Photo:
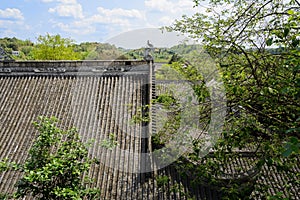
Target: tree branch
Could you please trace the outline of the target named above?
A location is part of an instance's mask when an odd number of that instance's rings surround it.
[[[254,1],[252,4],[248,6],[248,7],[242,14],[238,16],[236,20],[222,33],[224,34],[232,28],[236,23],[237,22],[243,17],[246,13],[255,3]]]

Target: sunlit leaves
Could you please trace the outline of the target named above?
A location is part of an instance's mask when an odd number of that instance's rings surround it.
[[[15,195],[16,198],[23,197],[30,194],[37,199],[82,199],[83,197],[90,196],[91,198],[99,198],[99,189],[87,188],[81,178],[82,178],[83,173],[88,171],[91,164],[95,162],[95,161],[88,158],[88,152],[85,144],[81,142],[77,129],[73,128],[65,131],[58,127],[58,120],[54,117],[49,118],[45,117],[39,117],[38,121],[33,124],[40,133],[38,136],[29,152],[29,157],[23,167],[24,174],[17,184],[17,191]]]
[[[34,60],[78,60],[80,56],[80,54],[79,53],[74,51],[73,40],[67,38],[63,38],[59,35],[52,35],[48,34],[44,36],[40,35],[37,39],[37,43],[31,53]]]
[[[222,75],[227,94],[228,115],[219,149],[214,147],[221,152],[245,147],[249,144],[255,144],[264,154],[266,164],[274,165],[284,170],[291,168],[294,155],[299,154],[300,110],[300,51],[299,46],[300,34],[299,30],[300,22],[299,1],[289,1],[273,0],[265,1],[261,0],[253,1],[240,0],[236,1],[226,0],[210,0],[208,6],[210,12],[200,12],[190,17],[184,16],[182,20],[178,20],[168,29],[179,31],[199,40],[210,54],[221,67]],[[201,1],[195,0],[195,5],[201,7]],[[282,162],[282,155],[287,156],[286,162]]]
[[[285,144],[284,149],[285,149],[283,153],[281,154],[286,157],[290,156],[293,152],[295,153],[299,153],[300,151],[300,143],[299,139],[295,137],[291,137],[287,143]],[[300,129],[297,130],[300,131]],[[289,132],[289,131],[290,130],[286,131]]]

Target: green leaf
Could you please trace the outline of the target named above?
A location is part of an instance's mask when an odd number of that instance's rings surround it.
[[[292,154],[293,150],[288,146],[286,146],[286,150],[281,154],[285,157],[287,157]]]
[[[273,43],[273,38],[268,38],[266,42],[266,44],[267,46],[271,46]]]
[[[283,36],[286,37],[287,37],[290,31],[290,28],[285,28],[284,31]]]
[[[286,12],[290,15],[293,15],[294,14],[294,10],[289,10]]]
[[[300,41],[300,40],[295,38],[295,39],[292,40],[292,47],[297,47],[299,45]]]
[[[40,132],[29,153],[29,157],[24,166],[24,175],[18,183],[17,186],[18,188],[16,196],[20,197],[24,197],[29,194],[33,195],[33,197],[51,197],[51,199],[62,199],[58,197],[66,197],[63,199],[84,199],[83,195],[87,195],[95,196],[95,194],[86,193],[87,186],[81,181],[82,175],[89,170],[91,164],[95,162],[87,157],[87,153],[86,144],[82,143],[76,129],[64,130],[60,129],[56,124],[57,120],[54,118],[39,117],[39,121],[34,123],[35,126]],[[64,183],[65,185],[61,187],[60,183]],[[79,189],[72,190],[77,187]],[[68,177],[64,175],[69,174]],[[64,141],[62,139],[64,135]]]

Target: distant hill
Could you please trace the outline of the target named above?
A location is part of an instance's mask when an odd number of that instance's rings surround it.
[[[21,40],[14,37],[12,38],[4,37],[6,38],[0,38],[0,47],[4,49],[6,53],[10,54],[11,55],[17,59],[24,60],[30,59],[30,53],[31,51],[34,47],[34,43],[29,40]],[[18,57],[12,55],[13,53],[13,51],[18,51],[19,53]]]
[[[133,50],[129,50],[117,47],[108,43],[90,42],[84,42],[79,44],[74,44],[74,51],[79,52],[81,56],[80,59],[83,60],[105,60],[128,59],[135,59],[139,60],[144,58],[145,49],[143,48]],[[0,38],[0,46],[9,54],[16,60],[32,60],[31,51],[36,48],[36,44],[29,40],[21,40],[14,37],[12,38],[4,37],[6,38]],[[168,48],[155,48],[153,53],[151,53],[154,58],[154,62],[168,62],[178,56],[183,57],[188,57],[188,55],[197,50],[201,46],[197,45],[193,45],[181,44]],[[13,55],[13,51],[18,51],[20,55]]]
[[[177,45],[170,48],[155,48],[153,53],[152,51],[152,56],[154,57],[154,61],[157,62],[170,62],[174,57],[179,57],[188,58],[191,53],[197,51],[200,47],[200,45],[196,45],[180,44],[181,45]],[[125,50],[125,55],[130,59],[143,59],[145,50],[145,48],[140,48],[142,49],[129,50]]]
[[[107,43],[89,42],[82,42],[84,43],[76,44],[74,46],[74,51],[79,52],[81,56],[80,60],[106,60],[123,59],[127,59],[124,55],[125,51],[123,49],[115,47],[114,45],[111,45]],[[5,50],[6,53],[10,55],[16,60],[31,60],[33,59],[30,53],[35,47],[36,49],[36,44],[32,42],[29,40],[21,40],[14,37],[12,38],[4,37],[6,38],[0,38],[0,47]],[[14,51],[18,51],[19,55],[13,55]]]
[[[118,48],[113,45],[107,43],[89,42],[85,42],[75,46],[75,51],[76,51],[80,52],[82,56],[82,60],[109,60],[122,59],[126,59],[128,58],[123,56],[124,52],[125,51],[120,48]]]

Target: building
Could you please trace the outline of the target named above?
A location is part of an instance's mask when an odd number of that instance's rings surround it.
[[[18,51],[12,51],[12,55],[15,56],[19,56],[20,54],[20,52]]]
[[[12,62],[0,62],[0,159],[7,158],[18,163],[23,163],[28,155],[28,151],[38,133],[31,124],[40,116],[55,116],[61,120],[61,126],[66,129],[74,126],[78,128],[83,141],[95,140],[89,148],[89,154],[100,159],[101,163],[89,171],[90,176],[94,178],[94,186],[100,188],[102,199],[188,199],[193,197],[197,199],[220,199],[220,195],[208,187],[193,187],[190,178],[181,177],[178,172],[172,165],[153,172],[148,169],[154,167],[155,163],[151,159],[135,156],[151,151],[147,137],[153,127],[146,122],[133,120],[137,114],[143,115],[141,108],[149,103],[151,99],[155,97],[155,82],[152,70],[149,63],[142,61],[34,61]],[[265,167],[263,171],[264,175],[259,181],[271,185],[270,192],[274,194],[280,189],[280,185],[288,181],[287,177]],[[15,183],[21,176],[20,172],[10,171],[0,173],[0,193],[13,193]],[[104,147],[101,142],[108,139],[111,134],[115,136],[118,146],[115,151]],[[291,189],[295,199],[299,198],[299,186],[292,185]],[[261,195],[257,190],[251,195],[255,198],[260,199]]]

